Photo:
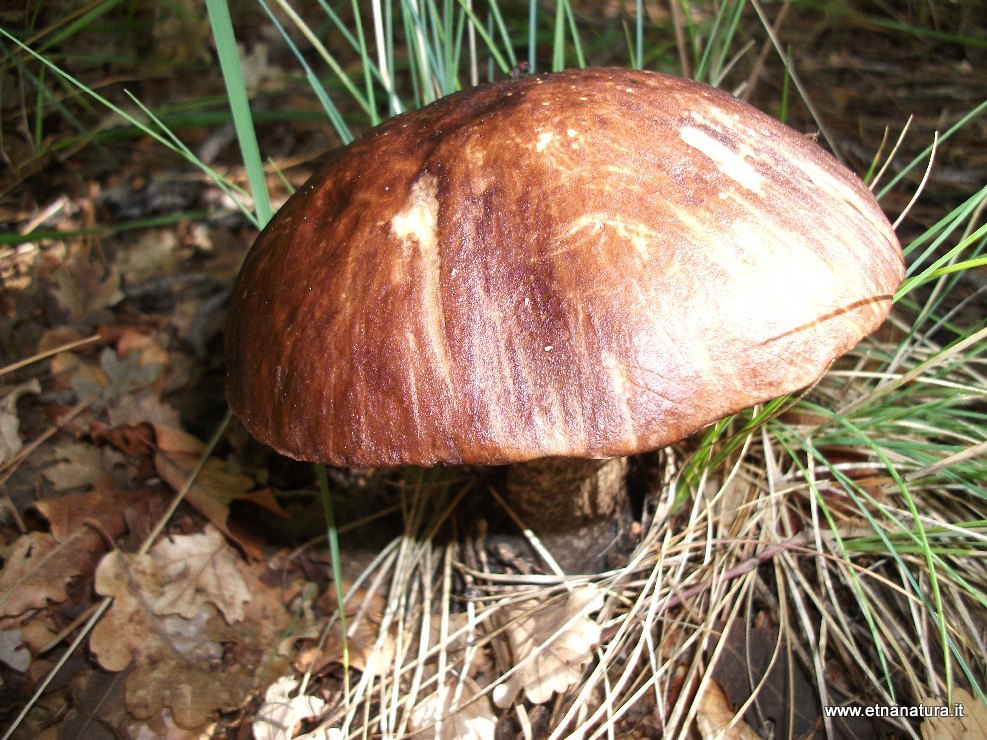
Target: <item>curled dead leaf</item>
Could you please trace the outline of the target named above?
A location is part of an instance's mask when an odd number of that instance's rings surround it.
[[[696,726],[702,740],[759,740],[760,736],[741,718],[737,717],[724,691],[714,679],[710,679],[702,695],[697,698]]]
[[[238,556],[217,530],[207,527],[203,533],[162,539],[146,554],[124,554],[116,550],[105,557],[97,569],[95,583],[97,593],[115,598],[113,607],[92,633],[91,647],[107,670],[122,670],[130,661],[131,654],[146,652],[148,636],[157,633],[157,618],[175,615],[188,619],[195,617],[205,605],[217,608],[228,624],[242,619],[244,604],[252,598],[236,565]],[[136,626],[138,634],[130,634]]]
[[[21,630],[0,630],[0,661],[16,671],[22,673],[26,672],[31,662],[31,653],[23,645],[23,639]]]
[[[238,500],[253,503],[282,518],[286,516],[269,489],[253,490],[255,483],[249,476],[227,470],[225,462],[216,458],[210,458],[200,472],[186,494],[185,501],[205,517],[230,540],[238,545],[252,559],[260,559],[262,552],[262,542],[244,532],[233,532],[228,522],[231,502]],[[176,491],[182,490],[200,460],[203,446],[199,440],[177,429],[154,425],[159,447],[154,457],[155,469],[164,481]]]
[[[17,401],[20,396],[28,393],[37,394],[41,392],[40,382],[35,378],[13,388],[0,402],[0,466],[12,458],[22,449],[22,442],[19,435],[19,418],[17,414]]]
[[[472,679],[464,677],[461,681],[451,675],[441,688],[417,704],[412,712],[409,728],[419,738],[426,740],[457,740],[461,738],[474,738],[478,740],[493,740],[497,723],[493,708],[489,699]]]
[[[269,686],[265,694],[264,703],[256,713],[251,728],[255,740],[284,740],[295,737],[294,732],[304,720],[318,717],[325,709],[325,701],[317,696],[296,694],[300,682],[290,675],[280,678]]]
[[[31,609],[43,608],[51,602],[60,603],[68,598],[66,588],[74,578],[90,573],[92,565],[88,553],[80,548],[58,543],[50,533],[29,532],[6,546],[0,546],[0,553],[4,566],[0,574],[0,616],[14,616],[22,614]]]
[[[950,716],[930,717],[921,724],[921,735],[924,740],[981,740],[987,737],[987,705],[968,691],[958,687],[952,691],[953,705],[944,708],[950,711]],[[927,698],[922,702],[927,706],[936,706],[940,703],[934,699]]]
[[[603,607],[603,592],[594,585],[588,584],[575,589],[560,603],[546,606],[537,601],[526,601],[506,607],[505,618],[509,620],[505,630],[516,666],[513,673],[493,691],[494,704],[502,708],[511,705],[519,692],[523,690],[530,701],[537,704],[549,701],[554,693],[564,691],[579,681],[585,667],[593,657],[593,650],[600,642],[601,628],[589,615]]]

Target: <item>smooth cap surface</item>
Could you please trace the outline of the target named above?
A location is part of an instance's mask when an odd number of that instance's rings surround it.
[[[282,208],[248,253],[231,299],[226,337],[228,399],[235,413],[256,438],[294,458],[351,466],[472,462],[494,464],[550,456],[614,457],[665,446],[732,412],[808,385],[885,318],[904,271],[899,243],[868,189],[813,141],[719,90],[657,73],[598,68],[510,80],[459,93],[384,123],[343,149]]]

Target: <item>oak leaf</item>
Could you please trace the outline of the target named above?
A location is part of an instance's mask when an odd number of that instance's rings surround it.
[[[60,266],[54,274],[53,294],[66,310],[72,323],[78,323],[83,319],[102,313],[104,309],[120,302],[125,297],[120,288],[121,281],[119,272],[113,268],[105,270],[103,265],[95,258],[78,257]]]
[[[146,653],[155,641],[154,635],[176,637],[174,625],[169,629],[165,618],[174,614],[190,621],[208,605],[217,608],[228,624],[242,619],[244,605],[251,596],[236,566],[237,553],[227,545],[221,534],[211,527],[202,533],[162,539],[146,554],[126,554],[116,551],[106,556],[97,569],[95,583],[97,593],[115,598],[113,607],[95,629],[90,644],[104,668],[117,671],[127,667],[133,654]],[[176,643],[168,642],[160,647],[172,651]]]
[[[201,534],[177,536],[159,541],[147,554],[126,554],[116,551],[105,556],[96,572],[95,587],[99,594],[113,597],[113,605],[94,629],[90,639],[90,648],[103,668],[116,672],[132,667],[125,678],[126,705],[135,717],[155,722],[168,711],[182,728],[200,728],[216,710],[237,707],[252,686],[254,665],[247,660],[224,664],[225,646],[233,639],[246,639],[229,625],[242,619],[252,595],[240,570],[238,554],[215,528],[208,528]],[[252,588],[264,589],[256,579],[251,578]]]
[[[440,690],[428,696],[413,708],[409,729],[415,733],[415,737],[425,740],[457,740],[461,738],[474,738],[478,740],[494,740],[497,721],[489,699],[472,679],[465,677],[460,681],[455,677],[449,677]]]
[[[183,728],[196,728],[204,726],[216,709],[237,707],[251,689],[252,683],[250,675],[227,670],[220,670],[202,661],[192,662],[175,658],[167,658],[159,662],[141,664],[128,676],[125,693],[127,710],[137,719],[148,720],[158,717],[164,708],[169,708],[177,725]]]
[[[0,630],[0,661],[17,672],[24,673],[30,667],[31,657],[30,651],[23,647],[23,639],[21,630]]]
[[[295,677],[283,676],[269,686],[265,694],[264,703],[257,712],[253,720],[252,730],[255,740],[283,740],[294,737],[294,731],[304,720],[318,717],[325,709],[326,703],[320,697],[295,693],[300,683]]]
[[[561,603],[545,605],[536,600],[527,600],[507,607],[505,631],[516,667],[504,682],[493,690],[494,703],[501,708],[511,705],[518,693],[523,690],[528,699],[537,705],[549,701],[554,693],[565,691],[580,680],[584,668],[593,657],[593,650],[600,642],[601,628],[589,615],[603,606],[603,593],[595,586],[589,584],[572,590]]]
[[[68,598],[66,588],[74,578],[91,572],[91,564],[88,554],[83,550],[69,546],[60,546],[50,533],[31,532],[21,536],[11,544],[0,547],[0,556],[4,565],[0,575],[0,616],[15,616],[33,609],[42,608],[51,602],[60,603]]]
[[[760,736],[742,719],[737,718],[724,691],[715,680],[711,678],[701,696],[697,700],[696,724],[701,740],[758,740]]]
[[[921,735],[924,740],[981,740],[987,736],[987,705],[981,700],[964,689],[957,687],[952,692],[953,705],[949,708],[951,712],[949,717],[928,717],[921,725]],[[936,706],[938,702],[928,697],[923,703],[929,706]]]

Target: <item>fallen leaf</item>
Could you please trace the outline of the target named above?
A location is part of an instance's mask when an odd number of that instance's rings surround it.
[[[157,614],[177,614],[189,617],[197,612],[201,604],[207,602],[217,607],[227,624],[243,620],[244,605],[251,597],[244,580],[236,566],[239,557],[235,551],[227,545],[221,534],[208,526],[203,533],[162,539],[152,549],[151,554],[165,583],[177,585],[153,607]]]
[[[59,603],[69,598],[65,588],[74,578],[91,572],[91,563],[88,555],[84,550],[69,546],[61,546],[49,533],[31,532],[21,536],[9,545],[0,547],[0,553],[4,566],[0,574],[0,616],[16,616],[32,609],[43,608],[51,602]]]
[[[123,357],[111,348],[105,348],[100,356],[100,365],[109,380],[106,396],[113,401],[117,402],[152,386],[163,373],[163,366],[156,362],[143,362],[139,353],[133,353]]]
[[[157,725],[168,712],[182,728],[200,728],[216,711],[239,706],[255,681],[254,672],[267,663],[274,630],[282,629],[288,617],[277,599],[277,590],[265,586],[246,567],[241,572],[239,556],[218,531],[209,527],[201,534],[176,536],[159,541],[147,554],[126,554],[115,550],[104,557],[95,575],[96,592],[113,598],[112,606],[93,630],[89,647],[105,670],[117,672],[131,667],[125,686],[127,706],[135,717]],[[260,609],[251,612],[252,601],[261,601]],[[236,659],[228,660],[232,648]]]
[[[116,427],[125,425],[134,426],[145,424],[157,425],[164,424],[177,426],[180,422],[180,415],[173,407],[161,401],[156,391],[141,394],[126,396],[120,399],[118,403],[108,410],[108,416],[111,427]]]
[[[207,604],[217,607],[228,623],[242,620],[244,604],[251,598],[245,582],[236,567],[237,554],[214,528],[208,528],[201,534],[177,536],[160,540],[148,554],[125,554],[115,551],[104,558],[96,572],[95,586],[98,593],[118,599],[109,613],[94,630],[91,647],[107,670],[121,670],[129,664],[131,653],[141,651],[141,643],[148,635],[137,634],[128,642],[123,639],[132,623],[124,618],[128,611],[143,615],[141,622],[146,624],[155,618],[175,615],[192,620]],[[118,620],[118,629],[110,628]]]
[[[251,728],[255,740],[284,740],[295,737],[295,731],[304,720],[316,718],[323,712],[326,705],[324,700],[319,697],[310,695],[294,695],[300,683],[296,678],[290,676],[286,676],[279,679],[269,686],[265,694],[264,704],[258,710],[253,720]]]
[[[204,516],[229,539],[237,544],[254,560],[261,556],[262,546],[259,540],[244,533],[232,531],[228,523],[231,501],[244,500],[260,505],[281,518],[286,517],[269,490],[252,491],[255,484],[252,478],[243,474],[227,471],[224,461],[211,457],[205,464],[186,494],[185,501]],[[199,462],[202,453],[167,452],[159,451],[155,454],[155,469],[163,480],[176,491],[181,490]],[[176,437],[172,431],[171,442]]]
[[[15,671],[23,673],[30,667],[31,659],[31,654],[23,645],[22,631],[17,630],[0,631],[0,660]]]
[[[78,399],[85,398],[94,393],[100,393],[109,383],[109,379],[99,365],[86,359],[82,355],[72,351],[63,351],[55,355],[51,360],[51,370],[55,380],[55,388],[61,390],[72,388],[75,392]]]
[[[206,448],[205,443],[177,426],[159,423],[154,423],[154,427],[157,450],[167,453],[184,453],[194,455],[200,455]]]
[[[35,610],[16,617],[7,617],[0,619],[0,631],[16,631],[20,633],[23,647],[36,655],[45,647],[47,647],[64,626],[64,619],[50,610]]]
[[[178,274],[180,270],[178,263],[178,240],[175,229],[149,229],[140,233],[128,243],[127,248],[115,254],[115,264],[126,278],[126,285],[131,286],[140,285],[163,275]]]
[[[957,687],[952,692],[953,705],[947,708],[952,711],[950,716],[936,717],[929,717],[921,724],[921,735],[924,740],[982,740],[987,737],[987,706],[979,699],[963,688]],[[928,706],[936,706],[938,701],[927,697],[922,703]],[[962,706],[962,715],[958,712]]]
[[[92,426],[91,435],[93,440],[96,444],[103,445],[107,443],[118,450],[127,458],[142,458],[150,456],[153,452],[152,429],[150,425],[141,423],[136,425],[124,424],[110,428],[100,423]]]
[[[165,707],[170,710],[176,723],[183,728],[197,728],[205,725],[217,709],[238,706],[253,685],[250,676],[226,670],[217,671],[216,667],[197,662],[166,658],[158,662],[138,665],[128,678],[125,695],[127,708],[134,717],[141,720],[155,718]]]
[[[523,689],[528,699],[537,705],[549,701],[554,693],[564,691],[581,679],[583,669],[593,657],[593,650],[600,643],[601,627],[588,615],[602,607],[604,594],[595,586],[590,584],[574,589],[561,603],[544,606],[539,602],[530,600],[509,606],[505,611],[505,630],[516,666],[514,672],[493,691],[494,704],[502,708],[511,705],[519,692]]]
[[[471,679],[466,677],[461,681],[452,675],[440,690],[427,697],[413,709],[408,729],[415,733],[415,737],[425,740],[457,740],[461,738],[472,738],[478,740],[494,740],[497,723],[493,708],[488,697],[482,694],[481,688]]]
[[[93,485],[107,474],[106,463],[110,466],[123,459],[111,457],[104,462],[104,452],[97,446],[83,442],[72,442],[63,444],[55,448],[53,458],[55,462],[42,470],[42,476],[52,483],[56,492]],[[119,454],[114,451],[111,455],[115,456]]]
[[[713,676],[731,705],[738,706],[748,701],[755,685],[758,690],[753,704],[745,715],[746,721],[760,731],[759,718],[773,718],[773,730],[781,737],[800,737],[812,733],[823,721],[823,715],[813,674],[798,661],[791,662],[775,658],[775,651],[780,649],[778,629],[760,612],[751,625],[744,619],[735,619],[727,625],[718,625],[722,631],[721,644],[722,656],[713,667]],[[860,717],[834,718],[829,721],[835,733],[853,737],[864,737],[879,734],[885,729],[877,719]],[[839,687],[831,684],[828,689],[829,699],[838,704],[846,696]]]
[[[36,378],[13,388],[0,404],[0,465],[13,458],[22,448],[22,441],[19,435],[19,418],[17,414],[16,404],[19,397],[27,393],[37,394],[41,392],[40,382]]]
[[[120,275],[113,267],[108,270],[97,260],[78,257],[63,264],[54,274],[55,285],[51,291],[69,314],[71,323],[77,323],[121,301],[125,297],[120,288]]]
[[[22,442],[19,435],[19,418],[15,413],[5,410],[0,410],[0,465],[13,458],[22,448]]]
[[[393,624],[385,633],[381,633],[380,626],[387,600],[379,593],[368,594],[361,588],[350,598],[346,618],[346,659],[350,668],[377,676],[382,676],[393,669],[396,644],[397,627]],[[313,639],[313,644],[299,651],[295,667],[302,671],[321,672],[327,665],[344,663],[343,650],[344,644],[340,622],[336,622],[320,648],[317,639]],[[328,592],[319,600],[327,611],[336,611],[335,593]],[[310,635],[300,636],[318,638],[321,628]],[[359,622],[355,621],[363,609]],[[369,602],[360,607],[366,598]]]
[[[759,740],[760,736],[751,729],[743,719],[737,717],[722,689],[714,679],[710,679],[704,691],[697,699],[696,724],[701,740]]]

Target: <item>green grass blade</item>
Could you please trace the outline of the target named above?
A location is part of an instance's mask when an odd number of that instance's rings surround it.
[[[270,9],[265,0],[259,0],[261,7],[265,10],[305,73],[306,79],[326,113],[327,117],[344,145],[349,143],[354,138],[350,128],[338,109],[332,101],[320,80],[284,27]]]
[[[250,187],[258,222],[262,226],[267,224],[273,214],[262,161],[257,141],[228,6],[226,0],[205,0],[217,48],[221,69],[229,99],[242,156]]]
[[[192,152],[168,129],[162,129],[164,133],[146,124],[87,86],[79,80],[24,44],[0,27],[0,35],[5,37],[51,70],[124,120],[173,152],[180,155],[197,166],[218,185],[227,191],[238,190],[214,170],[196,158]],[[245,211],[245,215],[257,226],[255,214]],[[138,103],[142,111],[149,112],[144,106]]]
[[[349,680],[349,670],[350,666],[348,646],[345,601],[343,590],[343,578],[341,566],[338,529],[335,520],[333,507],[330,494],[327,473],[323,464],[315,464],[320,490],[320,496],[326,521],[336,599],[339,617],[342,642],[342,661],[344,684],[344,696],[348,697],[350,693]]]

